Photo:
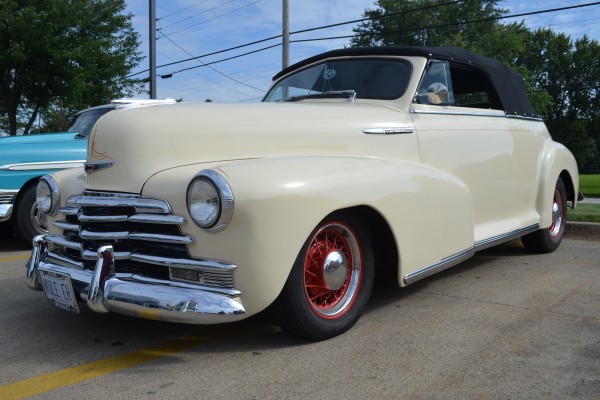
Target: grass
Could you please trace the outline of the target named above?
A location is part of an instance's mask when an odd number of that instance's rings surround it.
[[[594,175],[580,175],[580,186],[579,191],[585,195],[583,196],[590,197],[600,197],[600,174],[596,174]]]
[[[567,221],[589,222],[593,222],[600,223],[600,204],[584,204],[578,203],[576,209],[568,208],[567,215]]]

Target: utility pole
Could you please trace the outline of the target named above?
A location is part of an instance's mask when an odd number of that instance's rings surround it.
[[[150,79],[149,83],[150,99],[156,99],[156,4],[155,0],[149,0],[149,61]]]
[[[282,67],[283,69],[289,66],[289,34],[290,36],[289,29],[289,0],[283,0],[282,9],[282,29],[283,39],[282,62]]]

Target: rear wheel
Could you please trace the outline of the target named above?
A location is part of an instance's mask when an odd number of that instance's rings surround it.
[[[361,316],[372,290],[374,275],[373,257],[369,237],[358,220],[350,215],[339,215],[325,220],[312,232],[299,254],[277,303],[280,322],[284,329],[312,340],[323,340],[340,334],[351,328]]]
[[[556,184],[552,201],[552,222],[549,228],[544,228],[522,237],[521,240],[526,249],[536,252],[543,253],[547,253],[556,250],[559,246],[565,233],[567,213],[567,199],[566,190],[563,181],[559,178]]]
[[[30,185],[22,189],[11,220],[13,229],[21,240],[27,243],[31,243],[32,238],[37,235],[47,233],[47,223],[46,216],[40,212],[36,202],[36,185]]]

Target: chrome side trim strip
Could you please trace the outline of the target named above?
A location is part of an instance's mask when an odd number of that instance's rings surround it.
[[[516,115],[509,115],[507,114],[506,116],[507,118],[518,119],[536,121],[543,121],[543,118],[539,117],[531,117]]]
[[[444,270],[460,263],[471,257],[477,252],[504,242],[510,241],[518,238],[524,235],[535,231],[539,229],[539,224],[535,224],[524,228],[516,230],[484,240],[479,241],[471,248],[446,258],[437,263],[424,268],[404,276],[403,280],[406,285],[410,284]]]
[[[431,110],[411,109],[411,113],[418,114],[444,115],[466,116],[489,117],[506,118],[506,114],[501,114],[495,113],[485,112],[477,113],[479,112],[460,111],[438,110]]]
[[[363,133],[368,134],[384,135],[399,134],[409,134],[413,133],[413,127],[383,127],[381,128],[371,128],[363,129]]]
[[[527,234],[535,231],[539,229],[539,224],[534,224],[527,227],[509,232],[501,235],[479,241],[475,243],[475,250],[478,251],[494,246],[498,244],[516,239]]]
[[[48,169],[61,169],[74,168],[83,166],[86,160],[69,160],[65,161],[40,162],[30,163],[23,163],[9,164],[0,166],[0,170],[21,171],[37,170]]]
[[[479,116],[488,117],[505,118],[518,119],[532,121],[543,121],[543,118],[537,117],[532,117],[517,115],[502,114],[487,112],[458,111],[442,110],[431,110],[411,109],[411,113],[418,114],[448,115],[471,116]]]
[[[406,275],[403,279],[404,283],[407,285],[430,276],[438,272],[442,271],[460,263],[473,256],[475,252],[475,248],[471,248],[446,258],[435,264],[429,266],[422,269]]]

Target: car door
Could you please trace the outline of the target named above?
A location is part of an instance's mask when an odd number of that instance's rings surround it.
[[[421,82],[419,91],[411,110],[418,137],[421,162],[447,172],[461,179],[470,190],[473,201],[474,235],[476,243],[513,232],[535,224],[539,219],[534,208],[536,189],[535,183],[538,172],[538,159],[531,154],[538,154],[544,137],[535,134],[522,120],[507,117],[493,87],[482,71],[471,66],[455,64],[444,61],[431,61]]]

